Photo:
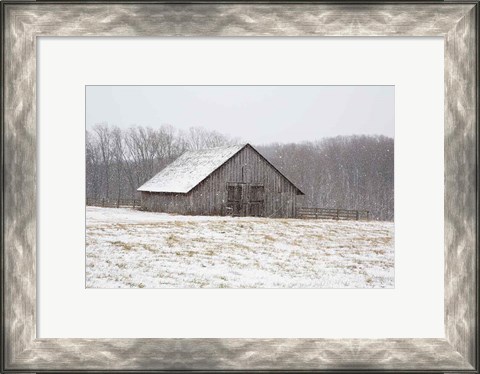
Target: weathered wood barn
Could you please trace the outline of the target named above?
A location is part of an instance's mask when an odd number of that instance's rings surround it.
[[[297,187],[256,150],[248,144],[234,146],[222,147],[186,152],[148,181],[137,190],[141,192],[141,204],[144,209],[151,211],[182,214],[203,215],[262,216],[269,217],[295,217],[297,195],[303,195],[302,191]]]

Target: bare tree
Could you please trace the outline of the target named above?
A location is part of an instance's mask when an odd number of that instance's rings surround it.
[[[103,183],[102,190],[103,188],[103,193],[106,199],[110,198],[109,197],[110,181],[110,169],[112,158],[112,144],[111,139],[110,128],[105,124],[97,124],[93,129],[97,139],[98,143],[99,150],[101,158],[101,169],[103,172],[103,177],[102,179]]]
[[[89,132],[87,130],[86,135],[86,188],[87,196],[95,198],[95,199],[99,197],[100,193],[100,174],[99,176],[101,160],[100,160],[98,143],[96,138]]]

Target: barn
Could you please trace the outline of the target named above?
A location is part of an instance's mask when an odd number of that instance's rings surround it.
[[[238,145],[206,149],[186,152],[139,188],[142,208],[149,211],[194,215],[227,215],[238,216],[295,217],[298,196],[305,194],[287,178],[253,147],[249,144]]]

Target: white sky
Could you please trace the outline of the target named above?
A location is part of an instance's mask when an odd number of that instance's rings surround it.
[[[180,129],[199,126],[235,137],[254,144],[299,142],[333,136],[358,134],[394,136],[394,86],[86,86],[86,126],[88,130],[97,123],[105,123],[125,128],[135,125],[158,127],[165,123]]]

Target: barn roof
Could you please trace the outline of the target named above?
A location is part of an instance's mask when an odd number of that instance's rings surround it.
[[[240,144],[238,145],[220,147],[191,151],[187,151],[140,187],[139,186],[138,191],[153,192],[176,193],[187,193],[195,187],[226,162],[246,146],[251,146],[248,144]],[[283,176],[268,160],[266,161]],[[294,185],[300,194],[304,194],[298,188]]]
[[[137,191],[161,192],[184,193],[188,192],[239,151],[246,145],[243,144],[234,146],[220,147],[186,152],[140,187]]]

